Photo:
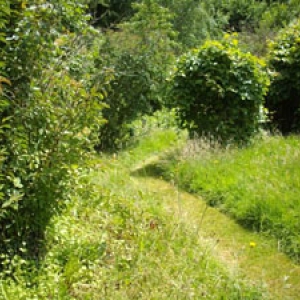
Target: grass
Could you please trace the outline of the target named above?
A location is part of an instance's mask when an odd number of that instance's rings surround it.
[[[285,188],[285,184],[294,182],[297,175],[296,167],[298,138],[294,137],[286,139],[275,137],[259,141],[249,148],[223,151],[205,143],[186,143],[186,136],[175,131],[158,129],[145,136],[136,146],[115,155],[95,159],[93,169],[79,172],[78,183],[69,197],[70,201],[63,213],[54,217],[46,232],[45,255],[39,263],[18,257],[3,259],[5,272],[0,274],[0,300],[45,299],[79,300],[94,299],[215,299],[251,300],[268,299],[298,299],[299,269],[282,254],[278,254],[277,245],[274,240],[245,230],[216,210],[208,209],[201,199],[179,192],[176,187],[163,181],[146,177],[150,175],[159,176],[163,174],[174,183],[178,183],[189,190],[203,194],[208,202],[237,217],[234,213],[243,202],[243,197],[247,192],[247,179],[250,189],[255,191],[254,184],[258,179],[263,194],[267,179],[274,184],[277,179],[281,184],[275,190],[293,195],[293,191]],[[258,222],[259,227],[246,223],[252,228],[262,230],[267,223]],[[282,166],[286,170],[279,175],[274,175]],[[261,174],[260,164],[266,169],[267,174]],[[270,169],[268,160],[272,160],[274,169]],[[239,197],[236,204],[232,196]],[[285,218],[286,224],[290,224],[289,219]],[[145,175],[136,178],[132,175]],[[293,208],[288,206],[291,213]]]
[[[231,149],[223,150],[215,146],[212,146],[201,140],[188,142],[185,147],[175,154],[167,157],[155,166],[168,180],[172,180],[188,191],[202,195],[209,205],[217,207],[231,216],[244,226],[252,230],[270,235],[278,239],[278,247],[296,261],[300,262],[300,196],[300,140],[298,136],[284,137],[273,136],[260,139],[256,141],[249,147],[242,149]]]
[[[113,157],[97,160],[94,168],[90,173],[82,172],[65,211],[53,218],[52,222],[47,231],[45,241],[47,252],[39,264],[17,257],[7,262],[7,274],[1,273],[0,290],[0,300],[45,299],[86,299],[131,299],[217,299],[250,300],[267,299],[267,295],[260,286],[255,285],[233,274],[220,262],[211,255],[211,246],[203,241],[197,232],[183,223],[179,223],[177,217],[163,208],[163,196],[141,187],[130,175],[128,166],[130,157],[137,163],[133,156],[136,150],[140,159],[145,159],[157,150],[145,146],[144,150],[132,149],[130,154],[124,152],[117,158]],[[166,139],[161,133],[157,131],[155,140],[160,141],[159,151],[165,151],[170,145],[170,139]]]
[[[275,240],[250,231],[243,228],[226,215],[214,208],[207,206],[205,202],[197,196],[179,190],[173,185],[159,179],[144,176],[136,181],[139,185],[152,191],[157,191],[157,195],[163,196],[163,201],[167,211],[172,213],[178,220],[193,230],[198,232],[202,245],[210,243],[209,251],[217,260],[222,262],[231,273],[239,277],[262,286],[269,291],[271,299],[276,299],[295,300],[299,298],[300,288],[300,266],[294,265],[287,256],[277,251],[277,244]]]

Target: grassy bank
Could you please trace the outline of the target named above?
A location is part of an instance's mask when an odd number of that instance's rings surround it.
[[[299,216],[300,206],[300,141],[299,137],[266,137],[256,141],[249,148],[222,150],[216,145],[212,145],[202,140],[190,141],[179,151],[163,160],[152,168],[157,170],[169,180],[177,182],[180,187],[192,192],[201,194],[210,205],[216,206],[233,217],[240,223],[247,228],[274,236],[278,241],[278,247],[298,262],[300,258],[300,220]]]

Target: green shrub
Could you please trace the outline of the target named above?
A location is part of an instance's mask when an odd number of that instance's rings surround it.
[[[2,191],[0,202],[0,253],[8,253],[12,255],[26,244],[32,255],[37,256],[41,251],[40,242],[43,238],[44,230],[53,213],[62,206],[63,196],[73,183],[71,179],[73,172],[84,158],[86,150],[91,148],[98,138],[98,128],[102,121],[101,112],[102,107],[99,90],[90,70],[94,57],[90,54],[91,48],[87,36],[92,40],[96,39],[85,23],[84,5],[62,0],[50,5],[47,1],[38,1],[28,4],[24,2],[15,15],[5,27],[6,45],[2,48],[4,64],[1,71],[10,81],[2,78],[2,88],[0,112],[1,157],[1,166],[0,183]],[[74,63],[79,64],[75,54],[84,57],[81,61],[82,74],[74,71]],[[86,35],[78,40],[78,36],[74,32],[79,30]]]
[[[263,104],[263,98],[267,90],[268,84],[268,78],[264,70],[264,63],[250,54],[246,54],[239,50],[236,40],[225,40],[221,42],[215,41],[208,41],[202,46],[184,55],[179,59],[175,73],[171,80],[171,106],[178,107],[182,127],[188,127],[191,133],[195,132],[201,135],[210,135],[221,139],[222,143],[226,143],[231,140],[238,142],[246,141],[258,130],[261,116],[260,111]]]
[[[271,114],[274,125],[284,134],[287,134],[293,132],[298,132],[300,128],[300,86],[299,88],[300,72],[300,20],[280,32],[275,40],[270,43],[269,58],[269,65],[274,74],[266,101],[266,105]]]
[[[71,176],[72,172],[80,162],[84,160],[86,150],[90,148],[98,140],[97,131],[102,119],[98,117],[101,109],[97,94],[94,89],[89,90],[81,83],[73,79],[62,70],[55,72],[45,68],[42,79],[44,83],[38,80],[32,81],[33,89],[27,99],[28,103],[26,107],[14,108],[14,115],[10,117],[8,124],[9,128],[5,133],[5,149],[6,157],[2,169],[3,178],[2,183],[5,196],[2,203],[2,210],[0,218],[2,227],[1,241],[11,241],[16,249],[19,243],[17,236],[30,246],[34,240],[36,246],[38,240],[42,239],[44,229],[50,217],[61,205],[60,201],[72,183]],[[11,243],[0,246],[2,251]]]
[[[137,117],[141,113],[148,113],[151,109],[149,98],[151,82],[148,66],[142,56],[134,56],[129,53],[124,53],[118,57],[117,57],[114,63],[112,77],[106,90],[107,94],[105,101],[108,106],[103,109],[103,117],[108,121],[100,128],[99,137],[99,143],[96,148],[99,150],[108,150],[121,147],[122,143],[126,142],[129,131],[126,125]]]
[[[113,78],[108,86],[106,101],[108,107],[103,110],[103,115],[107,122],[100,130],[100,142],[98,146],[98,150],[110,150],[116,148],[120,148],[127,143],[130,133],[127,125],[137,118],[140,114],[150,113],[162,107],[162,92],[165,75],[173,62],[175,43],[173,39],[176,35],[170,22],[171,15],[168,9],[162,7],[152,0],[149,0],[142,3],[135,3],[134,8],[136,12],[130,20],[119,25],[122,32],[107,32],[106,37],[106,42],[102,48],[104,54],[99,61],[99,75],[105,70],[111,73]]]

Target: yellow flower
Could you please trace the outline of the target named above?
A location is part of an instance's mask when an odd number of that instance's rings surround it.
[[[251,248],[252,248],[256,247],[256,243],[254,242],[250,242],[249,244]]]
[[[238,40],[237,39],[233,39],[232,43],[234,46],[238,46]]]

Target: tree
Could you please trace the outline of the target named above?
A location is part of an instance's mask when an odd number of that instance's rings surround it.
[[[92,22],[93,26],[105,28],[113,28],[123,21],[129,18],[133,15],[133,10],[131,6],[135,1],[133,0],[121,0],[123,1],[115,0],[91,0],[89,3],[89,10],[92,17]]]
[[[221,3],[215,3],[211,1],[179,0],[159,0],[158,3],[163,6],[169,9],[169,11],[173,14],[172,21],[173,27],[178,33],[178,42],[181,43],[184,49],[188,49],[199,46],[206,38],[219,38],[222,34],[222,29],[227,19],[222,15],[218,9]]]
[[[300,90],[299,86],[300,74],[300,22],[299,20],[280,32],[273,42],[270,43],[269,48],[268,60],[270,68],[273,72],[273,75],[269,92],[266,101],[266,105],[269,110],[270,111],[273,123],[283,134],[288,134],[292,132],[299,132],[300,128]]]
[[[106,33],[107,42],[103,47],[103,52],[107,53],[99,65],[99,71],[104,69],[109,70],[113,75],[107,92],[106,103],[109,105],[103,111],[103,115],[107,122],[100,129],[100,142],[97,148],[100,150],[109,150],[118,148],[124,145],[130,134],[127,125],[142,114],[151,113],[162,106],[162,87],[164,83],[164,79],[174,59],[174,53],[177,47],[175,42],[176,34],[172,26],[171,19],[172,16],[167,8],[161,6],[155,1],[151,0],[147,0],[140,3],[135,3],[133,6],[135,13],[129,21],[119,24],[120,32],[110,31]]]

